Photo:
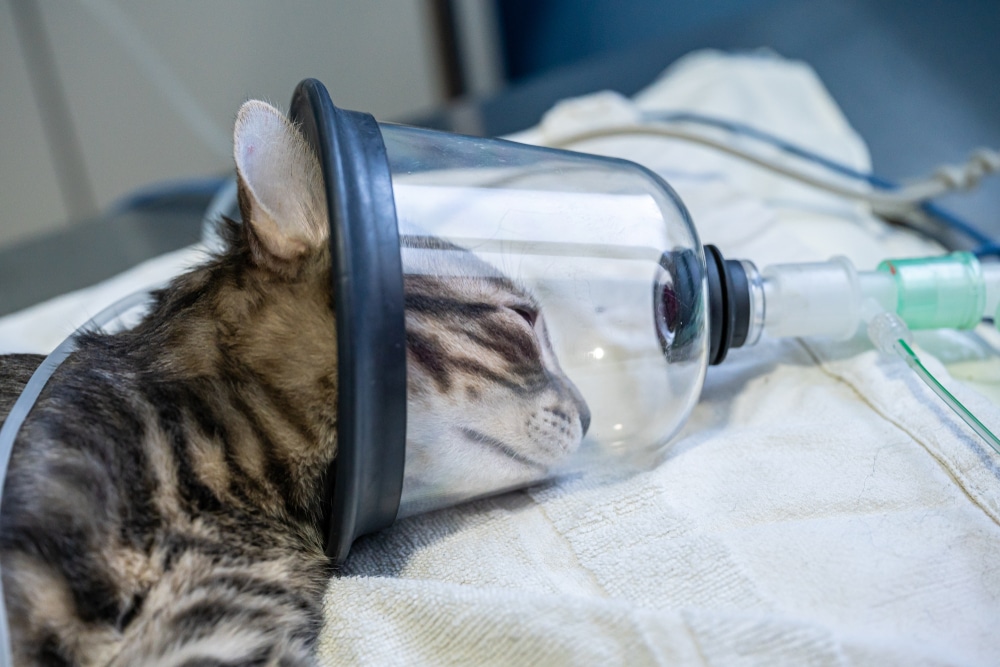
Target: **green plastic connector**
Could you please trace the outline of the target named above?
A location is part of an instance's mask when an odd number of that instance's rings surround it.
[[[979,262],[971,252],[956,252],[946,256],[932,258],[885,260],[878,266],[878,270],[889,273],[894,277],[897,288],[897,313],[912,330],[942,328],[971,329],[981,321],[986,300],[986,288]]]

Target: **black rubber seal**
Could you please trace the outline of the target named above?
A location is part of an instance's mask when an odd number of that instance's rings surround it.
[[[732,348],[742,347],[746,341],[750,329],[751,311],[750,288],[745,269],[742,263],[736,260],[725,260],[725,266],[729,284],[730,307],[733,312],[732,324],[733,328],[731,344]]]
[[[720,363],[725,357],[732,339],[732,330],[729,324],[729,315],[727,306],[727,287],[725,279],[724,265],[721,254],[715,246],[705,244],[704,249],[705,253],[708,287],[709,343],[710,343],[709,364],[714,365]]]
[[[735,260],[725,260],[721,252],[714,245],[704,245],[708,284],[709,339],[710,343],[709,363],[715,366],[724,360],[730,348],[742,346],[746,341],[750,326],[751,315],[749,283],[742,263]]]
[[[335,108],[324,85],[315,79],[306,79],[295,90],[289,114],[318,156],[325,185],[329,217],[333,291],[338,355],[337,456],[324,477],[322,526],[326,554],[337,566],[345,561],[353,541],[359,536],[389,526],[396,518],[402,489],[406,427],[406,367],[403,280],[397,221],[389,166],[381,133],[375,118],[367,114]]]

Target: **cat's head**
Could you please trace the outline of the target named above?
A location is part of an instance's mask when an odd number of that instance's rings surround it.
[[[435,239],[403,239],[407,341],[408,403],[406,479],[410,486],[431,482],[461,496],[535,480],[577,448],[589,424],[589,412],[580,394],[558,366],[537,300],[526,290],[469,252]],[[243,289],[243,325],[232,335],[235,353],[246,356],[290,397],[302,396],[295,415],[326,424],[325,431],[333,431],[336,384],[336,339],[330,278],[326,202],[319,162],[299,131],[276,108],[253,100],[242,107],[237,118],[234,140],[243,226],[228,252],[241,254],[251,280],[232,280],[233,289]]]
[[[590,411],[578,390],[561,369],[552,346],[540,304],[528,290],[470,252],[433,237],[407,237],[402,240],[405,284],[408,367],[408,406],[407,459],[403,492],[418,505],[430,506],[517,486],[542,478],[577,449],[590,423]]]

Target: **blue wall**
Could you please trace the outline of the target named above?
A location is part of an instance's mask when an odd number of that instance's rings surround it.
[[[513,81],[591,56],[656,40],[667,40],[720,21],[737,27],[740,18],[774,4],[773,0],[497,0],[504,45],[504,55],[508,78]]]

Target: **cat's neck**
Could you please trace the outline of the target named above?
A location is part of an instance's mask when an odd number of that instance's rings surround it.
[[[302,516],[315,511],[322,476],[336,453],[336,328],[328,295],[328,269],[281,277],[248,266],[238,258],[224,257],[177,279],[159,295],[152,310],[137,327],[120,335],[91,337],[85,346],[90,356],[99,355],[115,366],[125,365],[141,385],[166,388],[190,397],[188,411],[201,413],[194,418],[203,448],[221,447],[241,473],[261,478],[261,495],[254,500],[263,508]],[[227,493],[227,475],[219,475],[219,494]]]

